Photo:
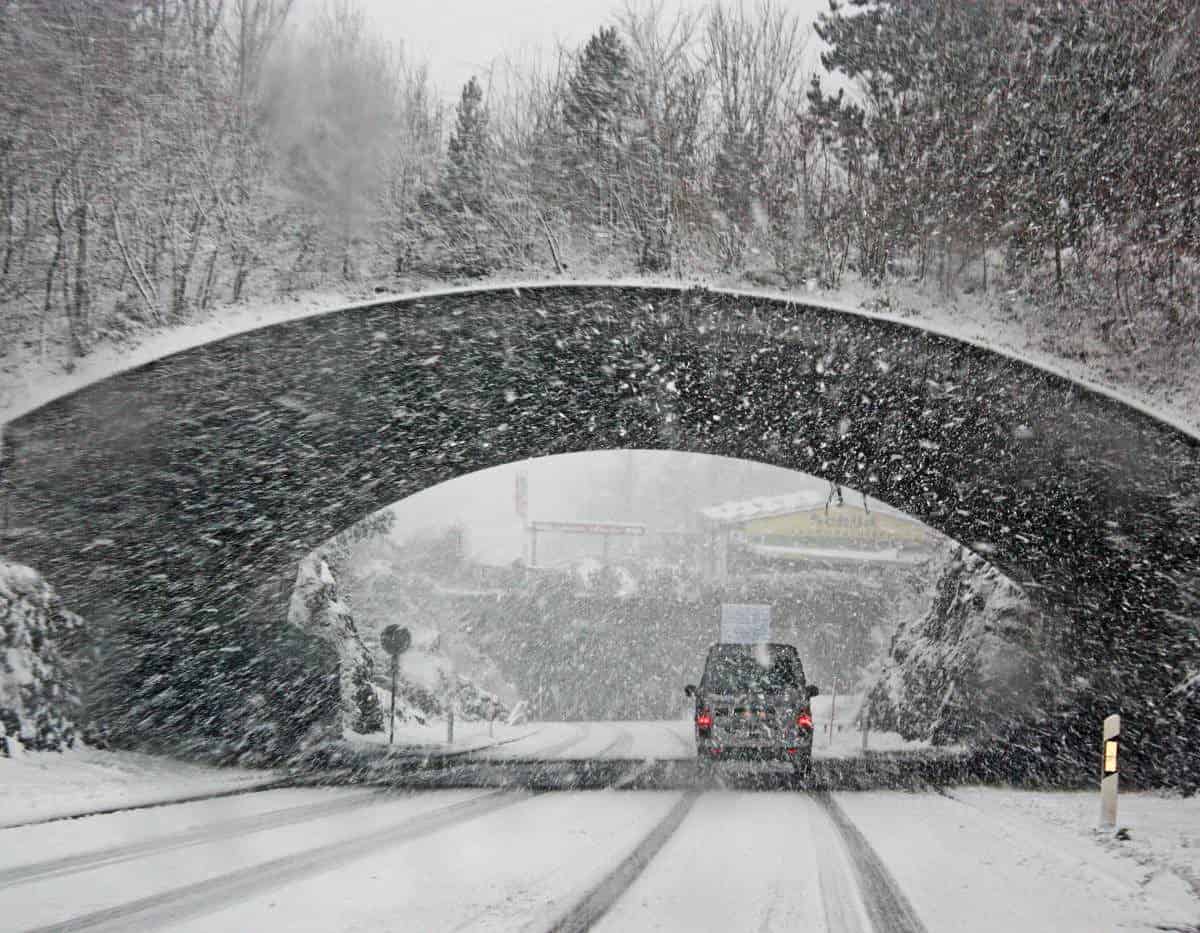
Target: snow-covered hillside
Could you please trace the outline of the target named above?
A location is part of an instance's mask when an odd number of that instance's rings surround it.
[[[455,695],[456,715],[470,719],[482,716],[488,699],[494,696],[501,709],[509,708],[521,699],[516,689],[502,676],[499,666],[479,648],[474,630],[478,603],[500,593],[489,583],[475,579],[440,539],[418,539],[401,545],[387,538],[375,538],[358,543],[348,560],[343,582],[363,641],[375,654],[378,685],[388,687],[388,661],[379,647],[379,632],[390,623],[407,627],[412,635],[412,646],[401,656],[397,696],[402,722],[441,719],[448,692]]]

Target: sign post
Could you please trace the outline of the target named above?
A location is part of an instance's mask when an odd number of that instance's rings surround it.
[[[836,674],[832,679],[832,687],[829,730],[829,745],[832,746],[834,738],[834,733],[836,718],[836,707],[838,683]]]
[[[1120,735],[1120,714],[1114,714],[1105,718],[1103,727],[1101,794],[1101,828],[1112,829],[1116,827],[1119,771],[1118,758]]]
[[[408,649],[411,643],[411,633],[407,628],[393,624],[384,628],[380,635],[380,643],[383,650],[391,656],[391,692],[389,745],[393,744],[394,738],[395,712],[399,655]]]
[[[516,514],[523,520],[528,518],[528,475],[524,472],[517,472],[515,479],[515,488],[514,493]]]

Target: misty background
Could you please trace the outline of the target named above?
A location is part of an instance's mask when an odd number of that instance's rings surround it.
[[[389,509],[395,519],[392,534],[397,538],[425,537],[458,525],[465,531],[465,551],[472,559],[489,564],[506,564],[528,556],[525,520],[517,512],[516,495],[517,476],[527,476],[528,519],[539,521],[597,521],[641,523],[656,531],[698,532],[698,510],[723,502],[806,491],[826,492],[830,484],[802,473],[750,462],[664,451],[637,451],[592,452],[533,459],[482,471],[437,486],[401,501]],[[539,546],[539,564],[585,556],[602,557],[603,543],[575,535],[546,534]],[[610,543],[613,556],[629,549],[630,541]]]
[[[772,638],[799,646],[808,674],[857,710],[898,624],[923,612],[943,557],[931,550],[915,564],[817,555],[773,560],[738,550],[718,565],[712,548],[728,527],[702,511],[719,505],[776,515],[791,508],[869,521],[887,506],[804,474],[747,461],[667,451],[624,450],[561,455],[512,463],[449,481],[394,504],[344,533],[320,552],[366,646],[376,654],[381,679],[386,668],[378,633],[389,624],[405,625],[413,634],[413,648],[401,657],[403,716],[420,720],[438,717],[451,693],[462,708],[478,713],[493,695],[509,710],[523,703],[536,719],[672,719],[681,712],[683,683],[697,680],[707,646],[718,639],[722,603],[754,602],[772,606]],[[538,533],[535,560],[529,526],[537,522],[600,522],[638,525],[645,534],[612,536],[545,531]]]

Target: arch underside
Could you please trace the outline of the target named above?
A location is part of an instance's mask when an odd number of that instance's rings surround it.
[[[616,448],[672,449],[754,460],[834,480],[894,505],[982,554],[1035,595],[1053,618],[1078,672],[1123,671],[1100,687],[1107,703],[1152,690],[1164,695],[1194,652],[1200,572],[1200,457],[1195,439],[1127,405],[1007,356],[901,324],[803,304],[709,291],[662,288],[548,286],[416,297],[276,325],[196,348],[105,380],[22,417],[6,428],[9,525],[3,547],[13,557],[40,569],[81,615],[195,629],[210,615],[239,618],[281,612],[299,559],[332,535],[380,507],[454,477],[527,457]]]

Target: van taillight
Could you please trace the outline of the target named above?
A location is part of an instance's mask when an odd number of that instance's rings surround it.
[[[810,711],[802,711],[796,715],[796,725],[798,728],[811,730],[813,727],[813,721]]]
[[[713,724],[713,718],[710,710],[705,709],[698,712],[695,720],[697,728],[705,731],[710,730]]]

